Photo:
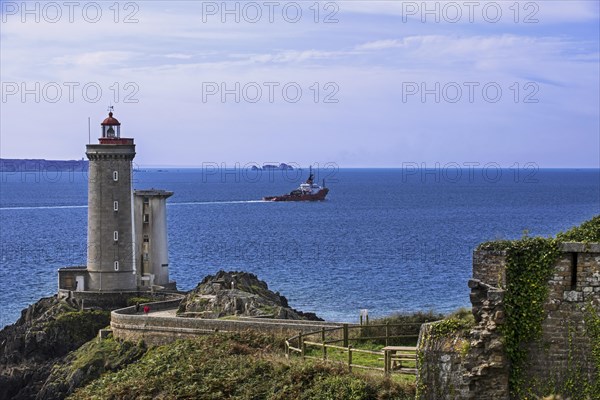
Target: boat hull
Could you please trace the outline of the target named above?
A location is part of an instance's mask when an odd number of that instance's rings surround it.
[[[321,201],[325,200],[326,195],[328,194],[329,190],[328,188],[322,188],[318,193],[312,194],[303,194],[297,195],[287,194],[279,196],[274,196],[264,197],[263,200],[268,201],[278,201],[276,202],[285,201]]]

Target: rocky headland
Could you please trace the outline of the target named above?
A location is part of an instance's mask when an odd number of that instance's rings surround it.
[[[110,323],[110,310],[89,309],[81,310],[80,305],[71,299],[59,299],[55,296],[42,299],[22,311],[21,317],[13,324],[0,330],[0,400],[17,399],[62,399],[109,371],[117,371],[140,359],[148,351],[142,343],[119,342],[113,339],[96,340],[99,329],[108,327]],[[198,286],[186,294],[177,312],[183,317],[217,318],[241,316],[301,320],[322,320],[312,313],[304,313],[289,307],[286,297],[268,289],[268,285],[253,274],[238,271],[230,272],[220,271],[215,275],[204,278]],[[151,299],[131,298],[135,301],[147,301]]]

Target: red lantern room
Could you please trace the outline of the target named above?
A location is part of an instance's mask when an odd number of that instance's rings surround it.
[[[102,134],[102,138],[111,139],[120,139],[120,123],[117,119],[113,117],[113,114],[111,110],[108,117],[101,124]]]

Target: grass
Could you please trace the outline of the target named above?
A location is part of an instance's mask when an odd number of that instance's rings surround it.
[[[276,400],[291,399],[316,400],[327,399],[354,400],[413,399],[415,391],[414,384],[405,382],[400,383],[383,377],[350,373],[340,365],[315,361],[304,361],[298,358],[286,359],[283,353],[283,340],[274,336],[250,332],[230,334],[218,334],[187,340],[177,341],[171,344],[150,349],[140,360],[116,372],[109,372],[73,394],[73,399],[233,399],[261,399]]]
[[[353,349],[369,350],[374,351],[381,351],[381,354],[374,354],[358,352],[352,352],[352,364],[375,368],[384,368],[384,355],[382,349],[383,345],[371,343],[367,342],[368,343],[360,343],[352,346]],[[346,350],[327,348],[327,360],[342,363],[347,365],[348,361],[348,351]],[[307,345],[306,355],[310,357],[322,358],[323,354],[322,347]],[[401,364],[403,368],[416,368],[416,361],[402,361]],[[405,358],[413,358],[411,357],[402,357]],[[409,380],[414,381],[414,378]]]
[[[56,394],[60,393],[62,397],[70,392],[73,386],[77,387],[85,384],[97,378],[106,371],[112,371],[120,369],[135,361],[141,357],[146,350],[144,346],[134,344],[127,342],[120,342],[111,338],[103,339],[96,338],[90,341],[68,355],[65,360],[60,363],[53,366],[50,377],[47,379],[48,385],[47,389]]]

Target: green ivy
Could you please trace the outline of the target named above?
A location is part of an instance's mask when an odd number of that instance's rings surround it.
[[[539,338],[542,332],[542,323],[545,317],[543,305],[548,295],[547,281],[551,278],[554,264],[560,253],[557,239],[524,237],[520,240],[510,241],[488,242],[479,246],[480,249],[499,251],[506,251],[506,292],[504,301],[506,317],[505,323],[501,327],[505,342],[506,352],[511,364],[510,377],[510,385],[512,394],[517,398],[522,398],[523,385],[523,373],[528,356],[527,344]]]
[[[455,334],[459,331],[463,330],[467,330],[473,327],[474,323],[474,319],[462,319],[454,317],[435,322],[431,326],[431,337],[435,338],[447,336],[451,334]]]
[[[596,380],[594,385],[591,390],[596,398],[600,398],[600,313],[591,302],[584,307],[584,318],[591,341],[592,347],[592,353],[596,368]]]
[[[600,242],[600,215],[598,215],[576,227],[572,228],[565,232],[557,234],[557,239],[563,242],[581,242],[585,243],[596,242]]]

